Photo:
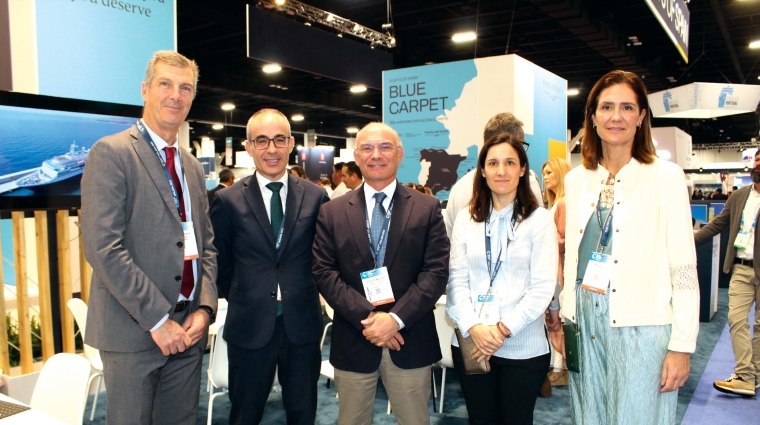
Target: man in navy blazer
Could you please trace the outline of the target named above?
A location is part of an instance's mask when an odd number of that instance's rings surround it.
[[[317,382],[320,373],[321,357],[319,343],[322,329],[321,308],[311,269],[313,240],[320,206],[329,200],[324,189],[287,172],[286,165],[294,144],[287,118],[279,110],[263,109],[252,115],[247,125],[246,151],[253,157],[257,170],[254,174],[217,193],[211,208],[211,219],[215,234],[214,244],[218,251],[219,276],[217,282],[220,292],[228,301],[228,310],[223,337],[228,345],[230,399],[231,403],[230,424],[259,424],[261,420],[277,366],[288,424],[314,424],[317,404]]]
[[[430,423],[428,408],[431,366],[442,358],[433,313],[436,302],[445,290],[449,273],[449,243],[438,200],[399,184],[396,180],[396,173],[404,153],[398,134],[384,123],[370,123],[357,134],[354,157],[366,182],[357,189],[322,206],[320,210],[314,247],[314,275],[317,286],[327,302],[335,311],[332,330],[330,361],[335,369],[335,382],[340,399],[338,425],[367,425],[371,423],[378,376],[382,378],[399,425]],[[387,297],[376,297],[378,286],[366,293],[361,274],[382,267],[387,269],[392,301]]]

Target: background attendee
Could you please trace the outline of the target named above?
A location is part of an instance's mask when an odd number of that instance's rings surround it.
[[[216,251],[212,244],[213,232],[208,218],[204,174],[201,164],[186,150],[178,146],[178,131],[190,109],[197,88],[198,70],[196,63],[175,52],[159,50],[149,61],[141,91],[144,102],[143,118],[126,131],[100,139],[91,149],[82,179],[82,236],[86,258],[93,268],[85,343],[100,350],[107,393],[107,424],[196,424],[201,370],[209,323],[213,321],[217,304],[216,274]]]
[[[335,380],[339,398],[338,425],[369,425],[372,421],[377,380],[381,377],[399,425],[430,424],[428,405],[431,393],[431,365],[442,358],[433,313],[436,302],[444,291],[448,275],[449,246],[438,201],[407,188],[396,181],[397,169],[405,154],[396,131],[382,123],[370,123],[356,135],[355,157],[366,183],[353,192],[323,205],[320,210],[314,247],[314,273],[317,286],[327,302],[335,311],[331,337],[330,362],[335,367]],[[365,291],[361,273],[375,271],[382,277],[382,270],[387,271],[387,278],[367,283],[373,289]]]
[[[728,200],[722,212],[693,236],[697,244],[712,240],[713,236],[721,233],[728,226],[730,230],[723,271],[727,273],[732,272],[728,293],[729,299],[728,320],[732,345],[736,363],[733,374],[728,378],[714,383],[714,388],[722,392],[754,397],[760,376],[760,315],[757,307],[760,303],[760,262],[754,264],[754,251],[760,252],[760,241],[757,237],[757,224],[760,207],[760,149],[755,154],[754,167],[751,173],[753,184],[745,186],[735,192]],[[749,320],[754,302],[755,306],[754,336],[750,336]]]
[[[319,344],[322,328],[321,307],[311,271],[313,242],[319,206],[329,200],[324,189],[286,172],[286,165],[294,144],[287,118],[279,110],[261,109],[248,120],[246,150],[256,165],[255,174],[218,193],[210,211],[215,233],[214,243],[219,252],[219,289],[229,303],[223,338],[227,341],[229,366],[230,424],[260,424],[277,368],[284,403],[288,424],[314,424],[317,405],[317,382],[320,372],[321,358]]]
[[[488,140],[480,152],[470,208],[460,212],[453,231],[449,281],[447,288],[447,313],[465,337],[471,336],[476,346],[473,352],[462,352],[456,338],[452,336],[452,356],[464,397],[471,424],[533,424],[533,410],[550,361],[549,347],[544,328],[544,313],[553,295],[557,278],[557,232],[550,212],[540,207],[530,188],[527,155],[520,140],[504,133]],[[491,372],[480,375],[469,375],[465,373],[463,356],[469,356],[477,360],[490,359]]]
[[[612,71],[601,78],[592,88],[587,101],[581,151],[583,166],[573,169],[565,179],[566,203],[566,256],[561,307],[563,317],[579,326],[580,373],[569,372],[572,415],[574,424],[614,424],[619,423],[658,424],[675,423],[677,391],[686,381],[690,367],[690,353],[695,350],[698,330],[699,291],[696,270],[696,258],[690,221],[690,208],[683,170],[674,163],[658,159],[651,137],[649,108],[645,86],[639,77],[630,72]]]
[[[334,164],[334,171],[332,177],[332,181],[334,185],[333,192],[330,196],[331,199],[334,199],[343,195],[349,192],[350,190],[342,180],[342,171],[345,164],[346,163],[341,162]]]
[[[291,165],[290,168],[289,172],[294,175],[303,179],[309,180],[307,179],[304,168],[298,165]]]
[[[346,187],[350,190],[354,190],[360,186],[363,181],[362,172],[360,168],[355,161],[350,161],[345,163],[342,169],[342,180]]]
[[[431,189],[429,187],[425,186],[424,188],[424,192],[428,195],[430,196],[434,196]]]
[[[565,362],[561,350],[563,346],[563,335],[561,331],[561,323],[559,317],[559,295],[563,287],[563,276],[565,245],[565,201],[564,180],[566,175],[571,169],[567,161],[560,158],[552,158],[542,166],[542,175],[545,187],[545,198],[548,203],[549,210],[553,217],[557,229],[558,247],[558,273],[555,294],[550,305],[546,323],[549,330],[552,344],[552,357],[551,361],[552,369],[547,376],[551,386],[567,385],[567,372]]]
[[[476,170],[473,169],[462,177],[451,189],[444,214],[447,232],[447,236],[451,237],[453,230],[454,223],[459,212],[463,209],[467,208],[472,197],[472,192],[473,182]],[[497,135],[503,133],[508,133],[519,140],[522,141],[527,150],[528,145],[525,141],[524,133],[522,127],[523,123],[510,113],[500,113],[490,118],[484,129],[483,138],[484,142]],[[528,170],[531,184],[531,189],[538,202],[539,206],[543,206],[543,201],[541,193],[541,188],[536,177],[531,170]]]
[[[714,193],[711,199],[718,200],[727,200],[728,198],[729,197],[721,192],[723,192],[722,188],[717,188]]]
[[[423,185],[419,184],[415,184],[415,190],[416,190],[421,193],[425,194],[425,187]]]
[[[333,194],[333,190],[331,186],[330,179],[326,177],[322,178],[316,182],[316,184],[324,188],[329,197]]]
[[[212,203],[216,193],[220,190],[230,186],[234,183],[235,179],[234,173],[228,168],[223,168],[219,173],[219,184],[213,189],[208,191],[208,196],[209,206]]]

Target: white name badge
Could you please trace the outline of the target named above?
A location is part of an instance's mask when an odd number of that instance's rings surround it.
[[[738,232],[737,236],[734,242],[734,246],[735,248],[744,250],[748,244],[749,243],[750,233],[747,231],[743,231],[743,230]]]
[[[611,268],[611,257],[610,255],[592,252],[584,275],[582,286],[583,289],[595,292],[601,294],[605,294],[609,285]]]
[[[193,224],[193,221],[183,222],[182,226],[184,237],[184,260],[193,260],[199,258]]]
[[[386,267],[383,267],[359,273],[361,278],[367,300],[375,306],[391,303],[395,301],[387,269]]]
[[[480,318],[484,325],[495,325],[500,320],[499,299],[495,294],[478,294],[476,302],[476,312],[478,312]]]

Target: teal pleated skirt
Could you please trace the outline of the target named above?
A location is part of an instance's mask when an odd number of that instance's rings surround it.
[[[576,312],[581,330],[581,373],[569,372],[572,417],[574,425],[669,425],[675,423],[678,391],[659,393],[663,360],[667,356],[671,325],[659,326],[611,327],[608,307],[609,293],[603,295],[581,289],[580,282],[577,286],[577,307]]]

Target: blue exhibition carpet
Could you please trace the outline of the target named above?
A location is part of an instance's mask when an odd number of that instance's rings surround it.
[[[696,425],[735,424],[760,424],[760,400],[756,397],[745,397],[727,394],[719,392],[713,388],[713,381],[726,379],[733,373],[735,362],[730,336],[728,323],[721,334],[694,393],[683,419],[683,424]],[[749,318],[750,323],[754,323],[754,313]]]

